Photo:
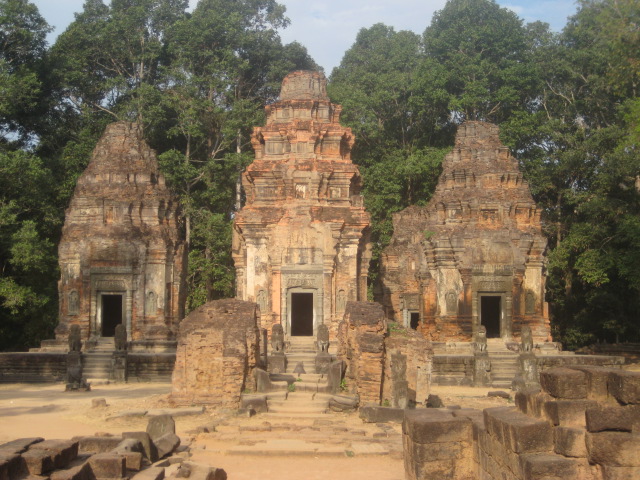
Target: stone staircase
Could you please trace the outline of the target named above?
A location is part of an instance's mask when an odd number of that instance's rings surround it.
[[[491,363],[491,386],[495,388],[511,388],[513,379],[518,373],[518,354],[508,349],[502,339],[488,339],[487,344],[487,350],[489,354],[489,358]]]
[[[98,341],[96,345],[88,351],[83,354],[83,377],[89,382],[105,382],[109,381],[112,367],[112,356],[115,346],[113,337],[101,337]]]
[[[287,366],[285,373],[270,376],[273,382],[280,382],[284,389],[283,379],[294,377],[296,380],[282,392],[273,392],[268,395],[269,412],[264,415],[265,418],[278,418],[303,419],[316,418],[325,414],[328,408],[328,403],[331,396],[322,392],[323,388],[327,383],[325,376],[315,373],[315,362],[316,354],[314,337],[292,337],[286,350]],[[303,366],[305,373],[293,373],[299,363]]]

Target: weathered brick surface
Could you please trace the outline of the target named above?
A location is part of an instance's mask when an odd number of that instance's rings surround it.
[[[426,207],[411,206],[393,215],[394,233],[389,245],[381,256],[380,284],[375,297],[384,305],[387,316],[406,326],[410,323],[412,314],[421,316],[418,329],[433,341],[471,341],[480,324],[478,310],[479,296],[490,293],[501,297],[502,317],[502,332],[489,332],[493,336],[512,336],[517,339],[523,326],[530,326],[535,342],[550,340],[550,327],[544,298],[545,278],[544,259],[546,241],[541,229],[540,212],[519,169],[517,161],[500,141],[498,126],[486,123],[469,121],[459,126],[453,150],[444,158],[443,169],[433,196]],[[510,302],[512,310],[503,307]]]
[[[172,389],[171,400],[178,404],[208,404],[225,406],[231,408],[239,408],[242,391],[246,388],[255,389],[254,371],[260,358],[259,346],[260,334],[258,327],[259,308],[255,303],[238,300],[216,300],[208,303],[191,312],[180,324],[176,363],[172,379]]]
[[[374,403],[379,404],[381,400],[385,349],[384,340],[386,333],[386,321],[382,307],[378,303],[368,302],[348,302],[344,319],[340,326],[338,355],[346,362],[345,378],[352,393],[360,395],[360,404]]]
[[[102,319],[95,313],[100,309],[101,293],[121,294],[128,331],[128,340],[165,341],[174,338],[177,326],[184,314],[184,302],[185,250],[181,230],[178,225],[177,202],[166,186],[164,176],[160,173],[155,152],[144,142],[140,126],[125,122],[118,122],[108,126],[93,153],[89,164],[78,180],[70,206],[67,210],[59,248],[59,263],[62,277],[59,283],[60,322],[56,330],[56,338],[63,343],[68,337],[70,326],[74,324],[80,325],[83,341],[92,336],[113,336],[113,331],[103,331],[101,327]]]
[[[280,100],[265,107],[266,125],[254,128],[251,138],[256,157],[243,174],[242,182],[246,196],[246,205],[235,215],[232,252],[236,270],[236,298],[257,302],[260,306],[261,327],[271,331],[273,324],[281,324],[286,337],[316,334],[318,325],[323,324],[329,328],[331,341],[335,339],[338,324],[342,319],[347,301],[361,301],[367,298],[367,279],[370,257],[370,216],[365,210],[361,194],[362,182],[358,167],[351,162],[350,154],[355,140],[351,129],[340,125],[341,105],[332,104],[326,93],[326,78],[319,72],[297,71],[286,76],[282,84]],[[314,319],[312,328],[297,329],[298,314],[292,312],[292,295],[311,294]]]
[[[587,396],[588,387],[586,373],[575,369],[559,367],[540,372],[540,383],[543,390],[555,398],[562,399],[585,399]]]

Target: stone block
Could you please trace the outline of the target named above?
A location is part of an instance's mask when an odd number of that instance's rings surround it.
[[[99,453],[90,457],[88,461],[92,472],[96,479],[120,479],[126,476],[126,464],[125,457],[122,455],[107,453]]]
[[[284,352],[278,352],[274,353],[268,357],[268,369],[269,373],[279,374],[283,374],[286,372],[287,364],[287,358]]]
[[[560,367],[556,367],[540,373],[540,383],[543,390],[555,398],[564,399],[586,399],[587,395],[587,378],[585,373],[581,371],[569,368]]]
[[[405,410],[405,414],[403,424],[403,434],[407,435],[413,442],[418,443],[469,441],[472,437],[472,423],[468,418],[462,417],[454,417],[451,413],[440,410],[421,409],[419,410]]]
[[[523,480],[584,480],[580,473],[579,464],[575,459],[571,459],[552,454],[531,454],[521,456]]]
[[[30,475],[42,475],[55,469],[54,457],[51,453],[45,450],[29,450],[22,454],[22,458]]]
[[[492,435],[510,451],[516,453],[553,452],[553,434],[551,424],[547,421],[535,419],[523,414],[513,407],[499,407],[484,409],[485,423],[488,433]]]
[[[28,472],[24,461],[19,454],[0,450],[0,480],[12,480],[21,477],[26,476]]]
[[[165,468],[161,467],[151,467],[135,474],[130,480],[163,480],[165,477]]]
[[[521,412],[534,417],[540,418],[545,417],[544,406],[546,402],[553,400],[553,397],[536,387],[530,387],[515,393],[515,405]]]
[[[602,465],[617,466],[640,467],[640,435],[624,432],[607,432],[589,433],[586,434],[586,440],[589,462]]]
[[[587,455],[585,436],[586,433],[584,429],[579,428],[561,427],[553,428],[554,432],[554,449],[555,453],[567,457],[586,457]]]
[[[78,440],[78,450],[80,454],[92,453],[91,454],[111,452],[121,441],[120,437],[111,436],[107,437],[97,436],[88,436],[84,437],[73,437]]]
[[[28,451],[42,451],[46,452],[51,456],[54,463],[54,469],[66,468],[69,463],[76,459],[78,455],[78,441],[66,440],[46,440],[44,441],[35,443],[31,445]]]
[[[28,438],[23,438],[14,440],[0,445],[0,452],[13,453],[19,454],[24,452],[32,445],[44,441],[44,438],[40,437],[32,437]]]
[[[585,425],[585,411],[589,408],[597,407],[597,403],[593,400],[553,400],[544,403],[544,411],[548,419],[555,425],[581,427]]]
[[[186,476],[191,480],[227,480],[227,475],[225,470],[194,462],[186,461],[182,463],[182,464],[177,476],[180,477]],[[182,473],[180,472],[188,472],[188,474]]]
[[[180,444],[180,438],[174,433],[168,432],[160,437],[153,440],[153,442],[157,450],[158,458],[162,458],[172,453]]]
[[[405,409],[398,408],[384,407],[373,405],[367,405],[360,408],[359,415],[362,420],[367,423],[380,423],[393,422],[400,423],[404,421]]]
[[[328,405],[330,410],[336,412],[348,412],[355,411],[358,407],[359,400],[358,397],[353,397],[341,395],[335,395],[330,398]]]
[[[328,372],[330,365],[332,361],[332,357],[329,353],[325,352],[319,352],[315,358],[315,373],[320,374],[325,374]]]
[[[608,381],[611,370],[610,368],[591,366],[575,365],[570,368],[583,372],[586,376],[587,384],[587,398],[599,401],[605,401],[609,398],[608,385]]]
[[[146,431],[149,435],[152,441],[154,441],[159,438],[168,433],[172,433],[175,434],[175,422],[173,418],[169,415],[157,415],[149,418]]]
[[[157,461],[157,453],[154,445],[148,433],[140,431],[138,432],[126,432],[122,433],[122,439],[133,439],[140,442],[142,447],[142,451],[147,459],[152,462]]]
[[[588,432],[613,431],[618,431],[631,432],[640,425],[640,405],[614,406],[607,406],[602,405],[586,409],[586,424]]]
[[[50,476],[50,480],[95,480],[95,476],[93,474],[88,461],[79,465],[66,469],[53,471]]]
[[[640,372],[625,371],[619,370],[621,371],[610,371],[608,383],[609,393],[619,402],[623,404],[640,404]]]
[[[601,469],[602,480],[634,480],[640,478],[640,467],[623,467],[609,466],[605,466]]]
[[[268,411],[267,400],[266,395],[243,395],[240,404],[240,408],[245,409],[253,409],[254,411],[259,413]]]

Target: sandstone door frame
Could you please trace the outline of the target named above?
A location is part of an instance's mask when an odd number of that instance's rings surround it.
[[[102,338],[103,336],[103,313],[103,304],[105,296],[121,296],[121,323],[127,328],[127,332],[130,331],[127,313],[127,291],[98,291],[96,294],[96,310],[94,336]]]
[[[474,334],[480,325],[483,325],[482,318],[482,299],[488,297],[499,297],[500,299],[499,336],[494,335],[488,338],[501,338],[505,340],[509,339],[511,336],[511,323],[512,319],[511,312],[511,296],[506,292],[479,291],[475,293],[474,310]]]
[[[293,317],[292,300],[293,294],[301,293],[312,294],[312,300],[313,304],[312,309],[312,316],[313,331],[312,336],[315,337],[317,331],[318,319],[321,318],[320,306],[321,296],[319,291],[317,288],[291,287],[286,290],[286,300],[284,304],[286,305],[286,311],[285,313],[286,317],[285,336],[289,338],[300,336],[292,334],[293,323]]]

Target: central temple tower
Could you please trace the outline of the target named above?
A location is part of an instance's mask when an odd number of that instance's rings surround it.
[[[319,72],[297,71],[288,75],[283,82],[279,101],[266,107],[266,126],[254,128],[252,139],[256,159],[243,173],[243,185],[247,202],[235,218],[233,237],[233,254],[237,277],[236,298],[258,302],[261,313],[261,326],[269,330],[275,324],[282,324],[286,338],[315,335],[318,326],[325,323],[333,338],[348,300],[366,300],[370,250],[369,235],[370,217],[364,208],[359,170],[351,161],[350,154],[354,139],[351,129],[339,125],[341,106],[331,103],[326,92],[326,78]]]

